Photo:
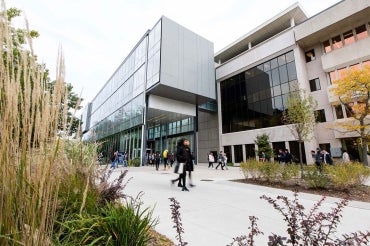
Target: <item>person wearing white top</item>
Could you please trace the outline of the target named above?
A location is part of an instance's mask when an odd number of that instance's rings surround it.
[[[343,162],[347,163],[350,162],[349,154],[348,154],[346,150],[343,150],[342,158]]]

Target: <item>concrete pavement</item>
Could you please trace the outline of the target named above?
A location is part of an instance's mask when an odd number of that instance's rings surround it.
[[[158,172],[153,166],[119,168],[114,171],[112,178],[117,177],[121,170],[129,169],[126,179],[132,177],[123,192],[135,197],[141,192],[144,192],[142,199],[144,203],[143,208],[149,207],[154,208],[153,216],[159,219],[159,223],[155,229],[172,240],[177,244],[176,235],[174,224],[171,219],[170,202],[169,198],[174,197],[181,205],[180,211],[184,231],[183,238],[190,246],[203,246],[207,245],[218,246],[224,246],[231,243],[235,237],[248,234],[250,223],[248,218],[253,215],[258,217],[257,225],[264,234],[257,237],[255,245],[267,245],[268,236],[272,233],[280,235],[286,235],[286,228],[281,215],[266,201],[259,198],[264,195],[274,198],[278,195],[283,195],[293,199],[292,192],[284,190],[233,182],[229,180],[244,178],[239,167],[229,167],[229,170],[209,169],[207,163],[195,165],[195,170],[192,174],[195,187],[191,188],[189,192],[183,191],[176,185],[171,185],[170,180],[178,176],[170,170],[163,170],[163,164]],[[338,230],[338,235],[358,231],[370,230],[370,203],[358,202],[351,202],[345,209]],[[300,203],[309,211],[313,204],[322,197],[316,195],[300,193],[299,197]],[[340,199],[328,198],[323,205],[323,209],[331,208]]]

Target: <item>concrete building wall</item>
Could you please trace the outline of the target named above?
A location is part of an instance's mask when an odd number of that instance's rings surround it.
[[[272,38],[256,46],[244,53],[221,65],[216,68],[216,81],[230,77],[246,69],[262,63],[266,60],[270,59],[274,54],[281,52],[288,47],[295,45],[294,33],[291,29],[279,34]]]
[[[336,23],[340,22],[349,17],[370,7],[370,1],[366,0],[348,0],[346,1],[342,1],[330,8],[320,13],[309,19],[303,23],[295,27],[295,36],[297,41],[312,35],[312,34],[319,33],[324,36],[327,35],[331,35],[327,31],[322,33],[322,31],[326,29],[330,26],[335,26]],[[350,22],[343,23],[343,25],[334,27],[330,32],[335,32],[335,30],[340,30],[345,27],[345,24],[351,23]],[[352,23],[357,19],[352,19]]]
[[[218,151],[219,149],[218,121],[216,113],[211,113],[200,111],[198,113],[198,153],[197,158],[198,156],[198,162],[204,163],[208,163],[207,154],[211,151]]]
[[[342,68],[365,60],[370,59],[370,39],[366,38],[348,46],[345,46],[339,49],[331,51],[331,52],[322,56],[322,69],[327,72],[333,71],[333,70]],[[370,10],[369,13],[370,16]]]

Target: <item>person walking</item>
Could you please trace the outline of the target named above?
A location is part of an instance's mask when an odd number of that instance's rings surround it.
[[[292,164],[293,157],[291,153],[290,153],[288,149],[285,149],[284,153],[285,151],[285,163],[288,164]]]
[[[313,156],[315,163],[316,166],[319,171],[322,172],[322,156],[320,148],[317,148],[316,150],[316,154],[313,150],[312,153],[313,151]]]
[[[213,169],[213,164],[215,161],[214,156],[212,152],[209,152],[208,155],[208,160],[209,164],[208,168],[212,167]]]
[[[111,168],[115,169],[116,167],[117,169],[118,163],[118,150],[116,150],[113,154],[111,158],[112,163],[111,164]]]
[[[155,155],[155,165],[157,172],[159,170],[160,160],[160,153],[158,150]]]
[[[168,150],[166,149],[164,150],[162,156],[163,154],[164,166],[165,171],[167,167],[168,157]]]
[[[184,167],[182,173],[180,173],[178,178],[170,181],[173,185],[177,180],[178,182],[178,186],[182,186],[182,191],[189,191],[187,187],[186,186],[186,171],[191,170],[192,172],[192,158],[190,148],[190,142],[187,138],[184,138],[180,139],[177,146],[176,155],[176,161],[179,163],[184,163]]]
[[[224,156],[222,151],[220,151],[218,155],[217,160],[218,164],[215,169],[218,169],[219,166],[221,166],[221,169],[224,170],[223,165]]]
[[[227,163],[227,158],[228,160],[226,153],[224,153],[223,156],[223,165],[226,170],[228,170]]]
[[[323,162],[330,165],[333,165],[333,159],[331,157],[330,153],[328,152],[324,149],[322,151],[323,158]]]
[[[169,157],[170,163],[170,164],[171,169],[175,160],[175,156],[173,152],[172,152]]]
[[[342,155],[342,159],[344,163],[346,163],[350,162],[350,158],[348,153],[344,148]]]
[[[278,152],[278,162],[281,164],[285,164],[286,160],[285,162],[285,152],[281,149],[279,149]]]

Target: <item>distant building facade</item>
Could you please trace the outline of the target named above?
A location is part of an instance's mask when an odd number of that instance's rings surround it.
[[[347,117],[346,108],[336,99],[331,96],[328,89],[332,86],[332,81],[340,77],[342,71],[353,66],[359,67],[370,63],[370,40],[369,36],[370,12],[370,1],[364,0],[344,0],[310,18],[309,19],[299,5],[295,4],[215,54],[217,91],[218,95],[218,114],[220,125],[220,146],[229,156],[229,160],[235,163],[241,162],[251,158],[256,158],[255,153],[257,147],[254,142],[257,136],[264,133],[268,134],[271,145],[275,153],[280,149],[288,148],[293,155],[298,156],[298,143],[289,130],[281,121],[281,115],[286,106],[288,93],[298,88],[307,90],[318,103],[317,112],[319,122],[315,128],[312,140],[304,142],[304,162],[313,163],[310,152],[318,147],[325,148],[335,157],[340,157],[342,147],[347,149],[351,154],[353,159],[360,159],[357,138],[348,134],[340,134],[336,131],[327,128],[328,124]]]

